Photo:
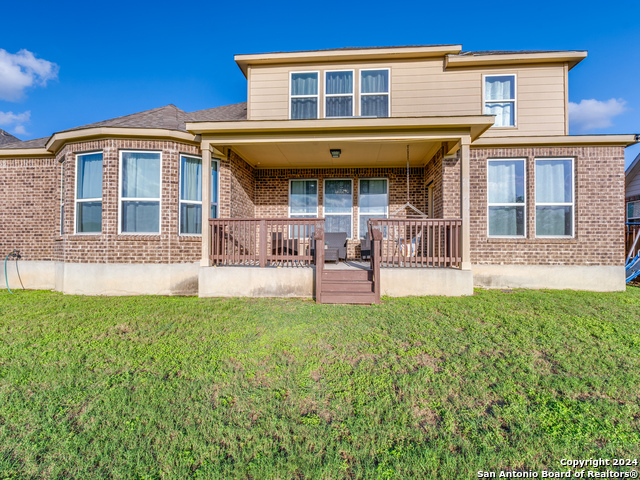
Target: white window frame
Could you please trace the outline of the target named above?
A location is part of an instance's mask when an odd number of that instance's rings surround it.
[[[352,240],[354,231],[353,225],[354,197],[354,183],[352,178],[323,178],[323,201],[322,205],[323,209],[323,214],[325,219],[329,216],[346,216],[346,213],[327,213],[325,205],[326,193],[326,181],[349,181],[351,185],[351,207],[350,212],[351,236],[346,238],[349,240]]]
[[[527,237],[527,223],[528,218],[527,211],[527,197],[528,193],[527,174],[527,158],[488,158],[486,165],[486,198],[487,200],[486,215],[487,234],[488,238],[521,239]],[[492,161],[522,161],[524,165],[524,202],[520,203],[489,203],[489,163]],[[524,209],[524,226],[523,235],[491,235],[489,228],[490,221],[489,216],[490,207],[520,207],[521,205]]]
[[[294,178],[289,180],[288,203],[288,218],[319,218],[319,178]],[[317,198],[316,205],[316,211],[315,215],[309,214],[305,214],[304,216],[300,216],[300,214],[296,214],[295,213],[296,217],[292,217],[291,210],[291,183],[294,181],[316,181],[317,188],[316,197]]]
[[[118,192],[118,235],[135,236],[152,236],[160,235],[162,230],[162,200],[163,184],[162,180],[163,156],[163,152],[159,150],[143,150],[125,149],[119,151],[119,163],[118,167],[119,171]],[[123,157],[123,153],[159,153],[160,159],[159,198],[133,197],[122,197],[122,187],[123,177],[122,173]],[[159,202],[159,220],[158,225],[159,230],[156,232],[122,232],[122,205],[124,201],[134,201]]]
[[[316,116],[314,119],[322,118],[320,114],[320,110],[321,106],[320,102],[321,80],[320,70],[315,71],[289,71],[289,85],[288,89],[289,99],[289,107],[288,118],[292,120],[292,99],[316,98],[317,103],[317,107]],[[307,74],[310,73],[315,73],[317,77],[318,86],[316,95],[292,95],[292,76],[295,74]],[[308,120],[306,119],[295,119],[298,120]]]
[[[517,74],[505,72],[505,73],[482,74],[482,115],[485,115],[485,108],[488,103],[513,103],[514,117],[514,124],[507,126],[497,126],[493,125],[489,128],[502,129],[513,129],[518,127],[518,108],[517,104],[518,90]],[[514,80],[514,98],[509,100],[486,100],[486,78],[495,77],[505,77],[510,75]]]
[[[362,178],[358,178],[358,208],[357,223],[356,227],[357,233],[356,239],[361,239],[360,231],[360,227],[361,207],[360,209],[361,201],[361,180],[385,180],[387,185],[387,191],[386,196],[387,198],[385,210],[385,218],[389,219],[389,211],[390,189],[390,183],[388,177],[364,177]]]
[[[391,88],[391,72],[389,67],[382,67],[380,68],[372,68],[360,69],[358,75],[359,79],[358,90],[359,94],[358,101],[359,113],[362,117],[362,96],[376,96],[385,95],[387,96],[388,110],[388,117],[370,117],[368,116],[364,118],[391,118],[391,98],[390,94]],[[362,75],[364,72],[375,71],[380,71],[385,69],[388,73],[388,92],[370,93],[362,93]]]
[[[75,158],[75,168],[74,191],[74,227],[73,229],[74,235],[102,235],[102,220],[101,223],[101,228],[100,232],[78,232],[77,217],[77,207],[78,203],[93,202],[99,201],[103,204],[103,196],[99,197],[86,199],[78,199],[78,193],[77,189],[78,185],[78,158],[83,156],[101,153],[103,157],[103,183],[104,181],[104,152],[100,150],[76,153]],[[104,190],[104,183],[103,188]]]
[[[181,227],[181,217],[182,213],[181,204],[188,204],[201,205],[202,209],[203,201],[182,200],[180,197],[182,192],[179,190],[179,201],[178,232],[179,236],[202,236],[202,233],[183,233],[180,231]],[[190,154],[181,154],[178,156],[180,157],[179,182],[180,187],[182,184],[182,157],[198,159],[202,162],[202,157]],[[218,167],[216,170],[217,184],[218,185],[217,192],[219,196],[219,178],[220,174],[219,170],[219,159],[212,156],[209,168],[209,174],[211,174],[211,169],[214,162]],[[216,206],[216,212],[218,215],[218,198],[214,200],[212,196],[208,212],[210,217],[211,206]],[[202,169],[203,173],[204,176],[204,169]]]
[[[575,159],[571,157],[534,157],[534,174],[535,182],[537,182],[536,171],[536,164],[538,160],[571,160],[572,190],[571,194],[572,198],[572,202],[568,203],[567,202],[557,203],[538,203],[536,196],[536,187],[534,184],[534,192],[535,204],[534,219],[537,223],[537,206],[553,206],[564,207],[569,206],[571,207],[572,221],[572,228],[571,235],[538,235],[536,227],[536,238],[575,238],[575,225],[576,221],[575,198]]]
[[[349,118],[354,116],[356,96],[356,91],[355,78],[356,74],[355,69],[340,69],[336,70],[324,70],[324,85],[323,118]],[[331,94],[327,93],[327,75],[330,73],[341,73],[344,72],[352,72],[352,94]],[[326,116],[327,108],[327,99],[335,97],[352,97],[352,102],[351,115],[345,116]]]
[[[216,192],[217,194],[215,200],[215,202],[212,196],[209,208],[209,217],[211,213],[211,206],[216,206],[216,217],[214,218],[219,218],[220,214],[219,209],[220,182],[220,159],[216,157],[212,157],[211,160],[210,169],[215,162],[216,166],[216,181],[217,185]]]

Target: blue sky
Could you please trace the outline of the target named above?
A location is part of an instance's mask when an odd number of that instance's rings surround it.
[[[496,2],[492,9],[487,2],[299,2],[142,2],[117,0],[108,2],[26,1],[3,4],[0,50],[0,127],[24,139],[41,137],[72,127],[173,103],[187,112],[246,100],[246,83],[233,58],[233,54],[343,47],[430,44],[462,44],[464,50],[588,50],[590,56],[570,72],[570,101],[579,105],[571,119],[571,133],[640,133],[640,1],[578,1]],[[27,65],[32,65],[31,76],[11,82],[1,62],[22,50],[30,51],[36,58],[23,56]],[[627,164],[640,152],[639,145],[627,149]],[[37,58],[55,64],[37,63]],[[589,120],[596,113],[596,122]]]

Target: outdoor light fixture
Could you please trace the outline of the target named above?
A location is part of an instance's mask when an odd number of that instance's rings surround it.
[[[331,156],[334,158],[339,158],[341,154],[341,149],[330,149]]]

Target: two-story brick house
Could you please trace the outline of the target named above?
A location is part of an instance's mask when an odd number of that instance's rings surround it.
[[[9,283],[86,294],[199,294],[203,296],[313,296],[317,288],[315,262],[327,274],[319,247],[326,241],[320,232],[346,235],[346,258],[358,261],[365,247],[374,254],[370,272],[364,263],[354,263],[383,295],[471,294],[473,286],[620,290],[624,288],[624,148],[635,142],[634,135],[568,135],[568,72],[587,55],[583,52],[462,52],[460,45],[432,46],[348,49],[235,56],[247,80],[247,102],[188,113],[172,105],[53,134],[47,138],[1,145],[0,244],[6,253],[18,247],[23,258],[12,267]],[[338,300],[358,296],[347,284],[359,284],[355,275],[329,285]],[[369,301],[372,286],[360,285],[363,303]],[[373,247],[365,244],[374,235]]]

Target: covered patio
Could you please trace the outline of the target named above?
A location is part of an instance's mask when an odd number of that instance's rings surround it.
[[[472,285],[471,276],[469,224],[469,145],[493,124],[493,116],[475,116],[396,118],[358,118],[311,120],[214,122],[190,123],[187,128],[200,134],[202,139],[203,161],[215,157],[236,155],[249,165],[241,174],[252,177],[252,203],[243,214],[214,219],[203,213],[202,267],[283,269],[288,268],[313,270],[314,297],[320,299],[323,291],[322,280],[341,270],[324,264],[325,232],[346,231],[347,261],[362,261],[366,242],[370,260],[359,265],[369,265],[372,287],[378,300],[385,277],[379,269],[418,270],[424,272],[444,268],[468,273],[468,285]],[[333,192],[328,186],[343,181],[346,197],[351,199],[350,210],[339,219],[325,203]],[[386,190],[387,204],[384,214],[367,212],[364,196],[374,180]],[[315,194],[313,209],[299,213],[292,206],[292,182],[306,182],[304,186]],[[444,181],[429,181],[434,162],[450,162],[453,173]],[[453,189],[459,205],[455,205],[456,217],[443,218],[446,210],[433,207],[445,204],[445,194]],[[204,175],[202,189],[204,201],[211,193],[210,178]]]

